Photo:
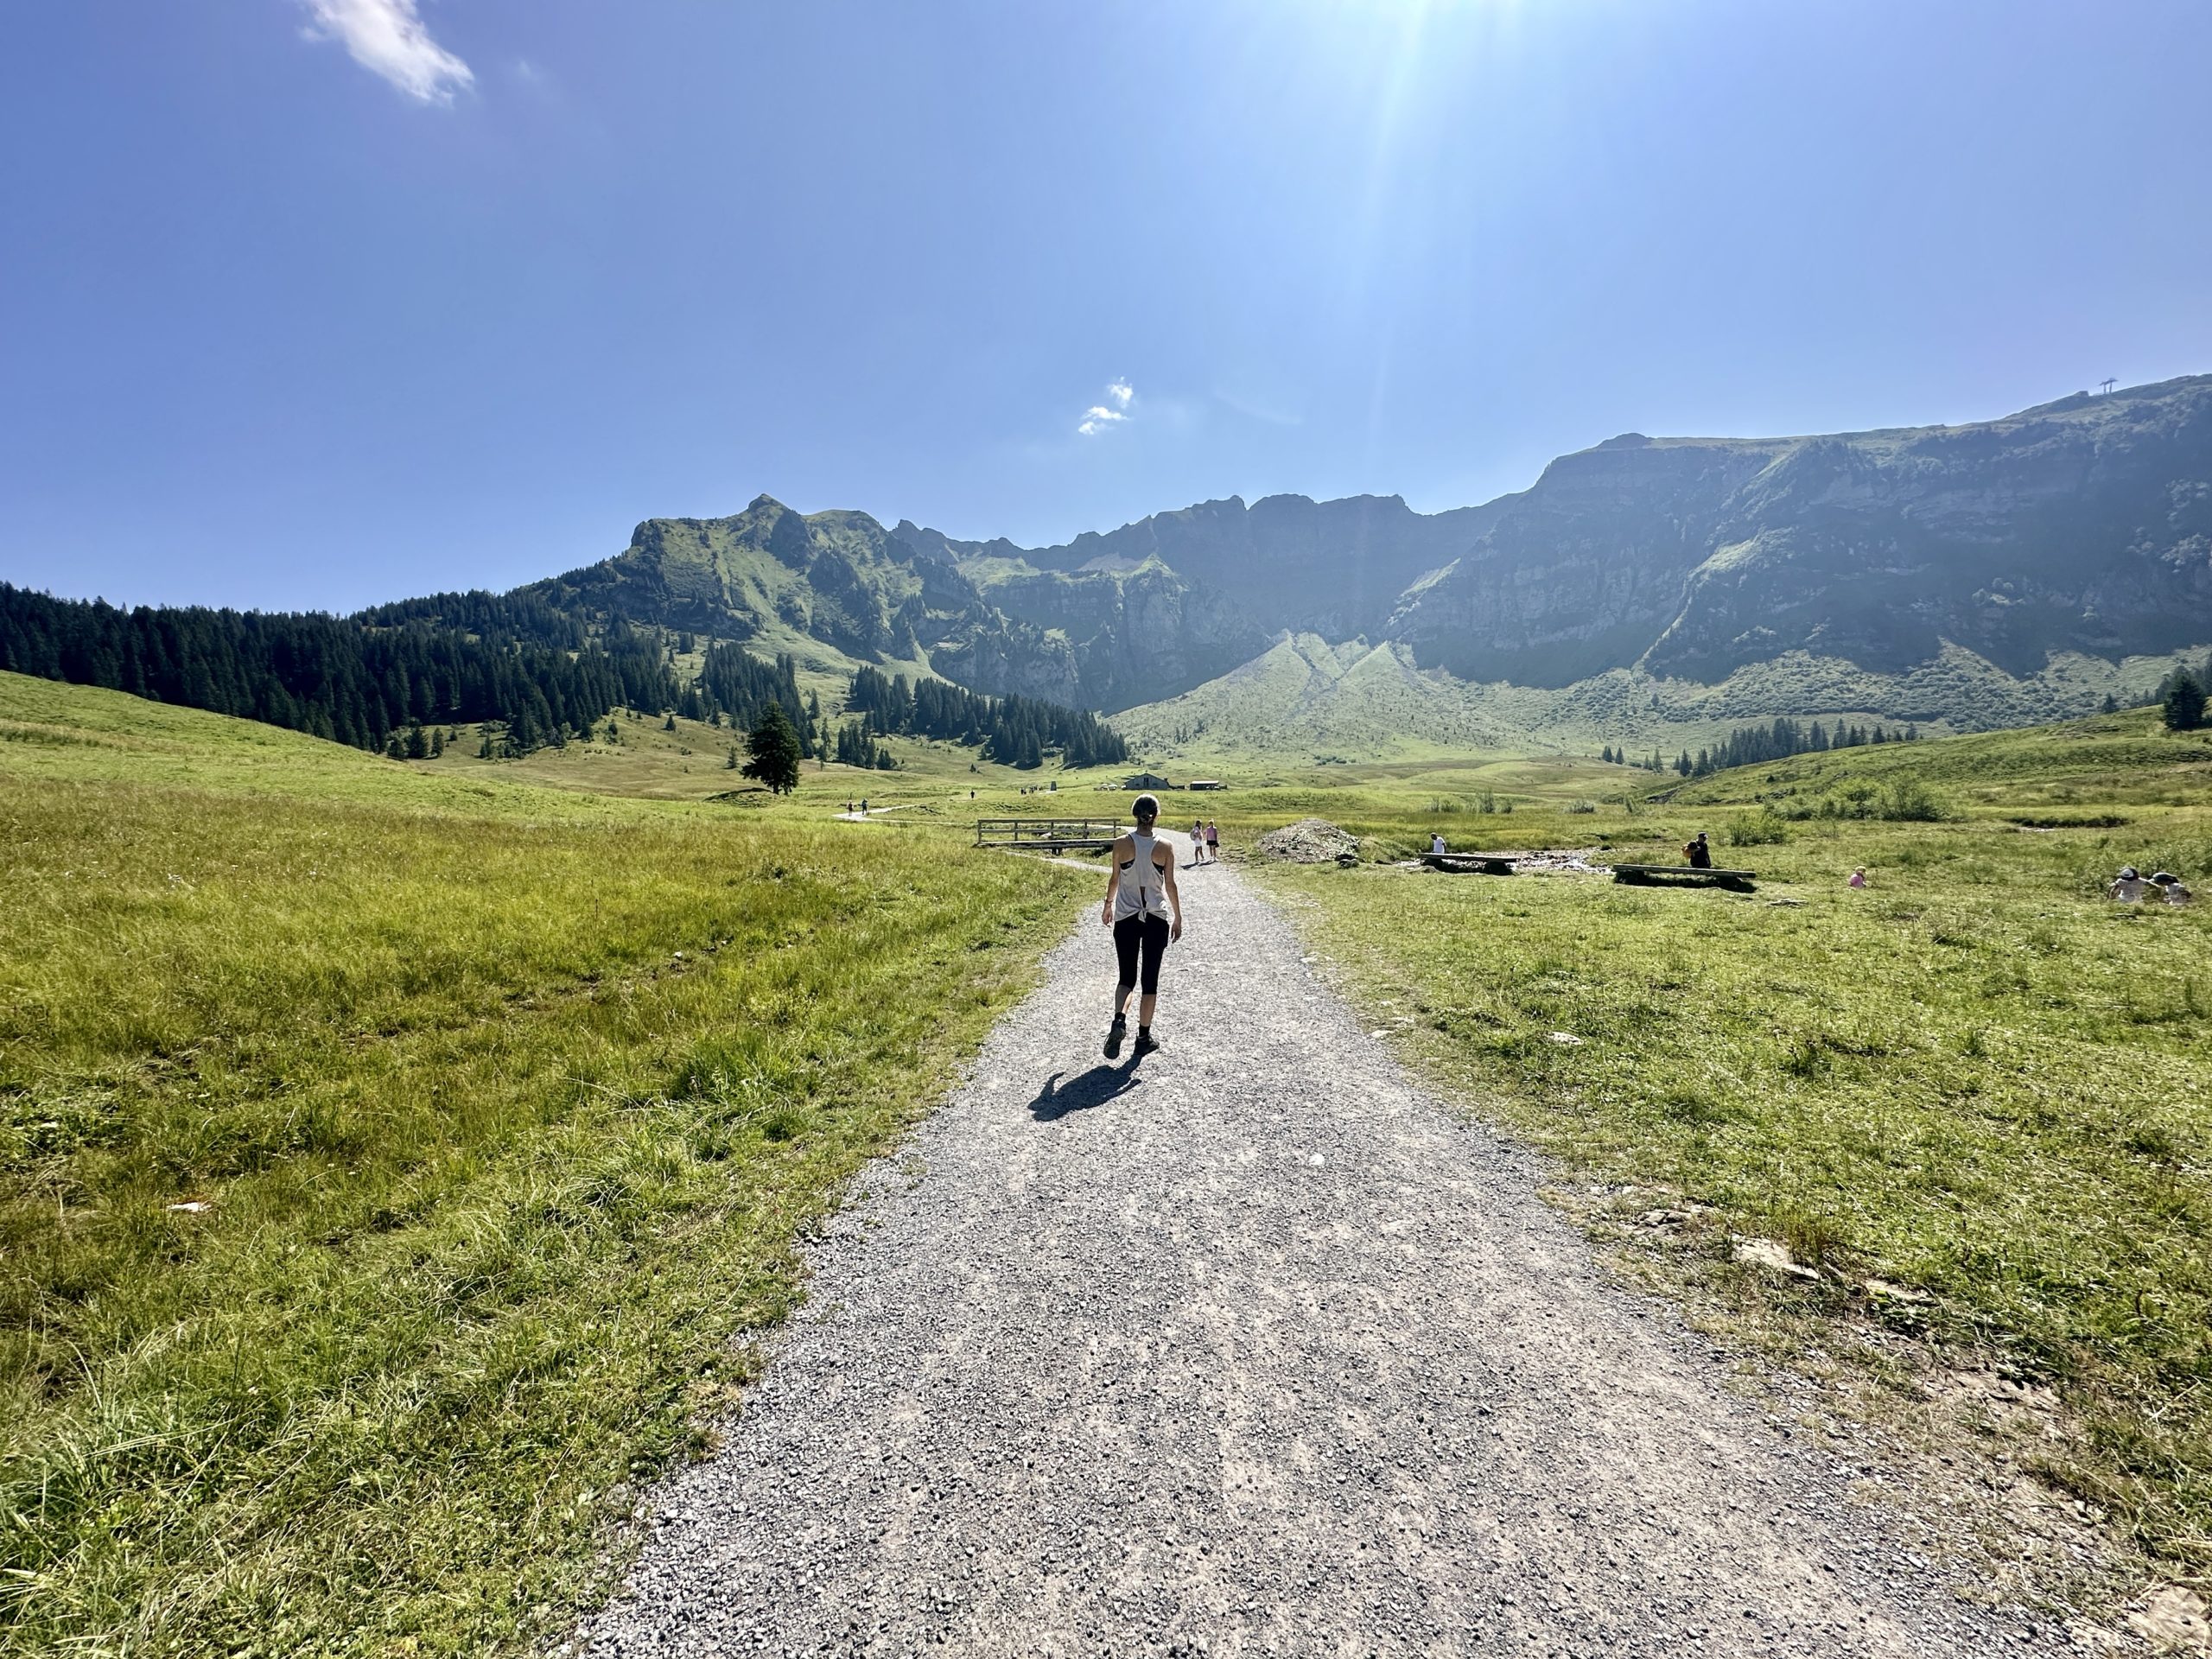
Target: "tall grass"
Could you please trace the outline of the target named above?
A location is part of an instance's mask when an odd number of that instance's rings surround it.
[[[138,732],[97,693],[81,709],[0,676],[0,1652],[264,1653],[487,1652],[558,1624],[590,1582],[592,1553],[635,1479],[664,1465],[749,1364],[745,1338],[782,1316],[799,1292],[793,1245],[855,1167],[926,1107],[1059,929],[1070,874],[907,836],[716,808],[582,799],[504,785],[476,788],[237,723],[156,709]]]
[[[2145,1545],[2188,1572],[2212,1568],[2212,909],[2116,908],[2099,895],[2113,866],[2156,859],[2190,874],[2212,874],[2212,811],[2139,808],[2129,826],[2037,832],[2004,824],[1805,821],[1735,838],[1760,848],[1761,893],[1644,890],[1575,877],[1451,878],[1386,868],[1274,871],[1268,880],[1309,899],[1317,943],[1341,957],[1360,986],[1417,1010],[1414,1048],[1440,1076],[1532,1141],[1605,1179],[1675,1191],[1715,1209],[1721,1225],[1776,1237],[1834,1272],[1813,1299],[1843,1310],[1869,1277],[1928,1291],[1929,1329],[2056,1382],[2087,1429],[2083,1443],[2052,1455],[2049,1475],[2122,1517]],[[1620,831],[1619,850],[1658,852],[1699,826],[1700,806],[1678,800]],[[1843,878],[1863,864],[1874,885],[1853,893]],[[1709,792],[1743,799],[1748,779]]]

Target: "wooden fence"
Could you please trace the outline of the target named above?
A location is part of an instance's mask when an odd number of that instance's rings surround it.
[[[1126,822],[1113,819],[1011,818],[977,820],[976,845],[981,847],[1007,847],[1044,851],[1106,849],[1131,826]]]

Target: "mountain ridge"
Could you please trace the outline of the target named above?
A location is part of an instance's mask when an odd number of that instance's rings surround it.
[[[1043,548],[968,539],[846,509],[804,515],[764,494],[727,518],[645,519],[616,557],[517,591],[586,612],[811,654],[828,668],[893,664],[993,694],[1036,696],[1113,713],[1174,699],[1261,658],[1283,636],[1391,645],[1413,671],[1557,691],[1614,672],[1713,687],[1789,656],[1853,664],[1870,685],[1927,687],[1960,680],[1933,671],[1955,652],[2012,681],[2066,685],[2094,698],[2140,677],[2128,664],[2212,642],[2212,376],[2190,376],[2094,397],[2078,393],[1988,422],[1768,438],[1618,436],[1554,459],[1529,488],[1477,505],[1420,514],[1395,496],[1218,498]],[[1934,717],[1971,719],[1966,705]]]

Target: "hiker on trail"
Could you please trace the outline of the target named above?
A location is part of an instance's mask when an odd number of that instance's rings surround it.
[[[1712,858],[1706,834],[1700,831],[1693,840],[1685,844],[1684,850],[1689,868],[1701,869],[1713,868]]]
[[[2172,906],[2184,906],[2193,902],[2193,894],[2178,877],[2163,870],[2154,873],[2148,880],[2161,889],[2164,902]]]
[[[1214,821],[1207,820],[1205,826],[1205,842],[1209,863],[1218,862],[1219,847],[1219,836],[1217,828]]]
[[[2125,903],[2138,903],[2144,898],[2146,884],[2133,865],[2122,868],[2117,878],[2108,886],[2107,894],[2112,899]]]
[[[1442,855],[1447,851],[1446,839],[1440,831],[1433,831],[1430,852],[1434,855]]]
[[[1173,849],[1154,835],[1159,808],[1158,800],[1147,792],[1134,802],[1135,830],[1116,839],[1100,920],[1112,930],[1119,967],[1115,1010],[1103,1050],[1107,1059],[1118,1058],[1125,1034],[1127,1002],[1142,976],[1135,1057],[1141,1058],[1160,1046],[1151,1034],[1162,958],[1168,944],[1181,938],[1182,920]]]
[[[1202,820],[1194,820],[1191,832],[1191,840],[1193,850],[1193,867],[1205,861],[1205,848]]]

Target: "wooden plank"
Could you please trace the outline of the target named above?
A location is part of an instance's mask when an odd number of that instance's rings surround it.
[[[1748,883],[1756,880],[1756,871],[1669,865],[1616,864],[1612,868],[1616,882],[1636,882],[1663,878],[1667,879],[1710,881],[1725,885]]]
[[[1624,869],[1631,869],[1641,876],[1735,876],[1747,881],[1758,874],[1757,869],[1718,869],[1708,865],[1701,870],[1695,865],[1611,865],[1616,873]]]
[[[1515,873],[1515,861],[1510,857],[1464,854],[1430,854],[1421,856],[1423,864],[1446,873],[1510,875]]]

